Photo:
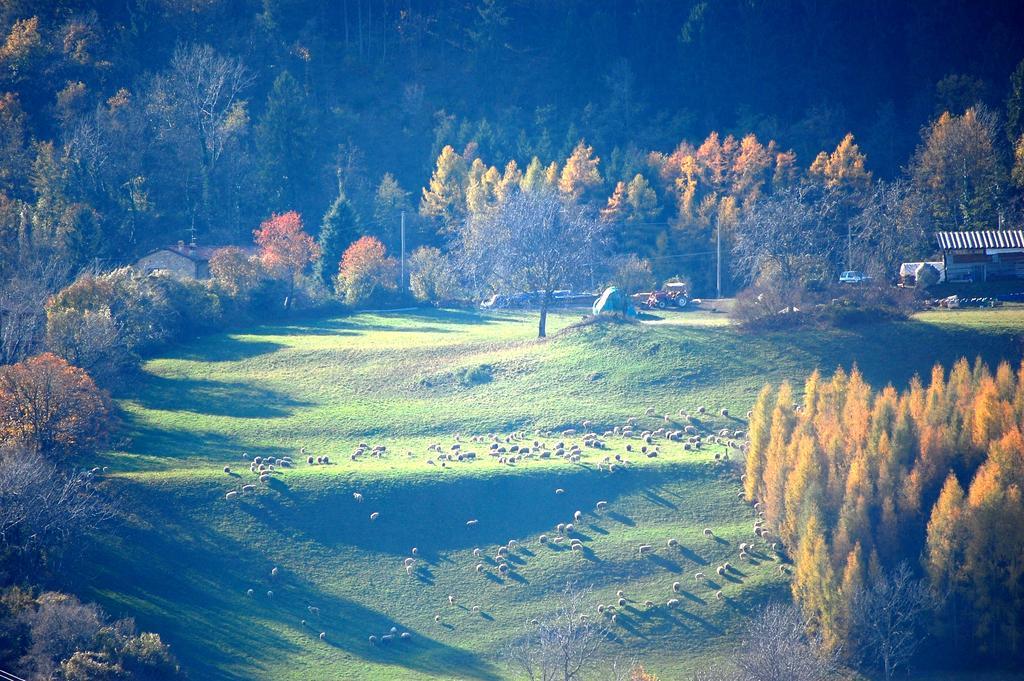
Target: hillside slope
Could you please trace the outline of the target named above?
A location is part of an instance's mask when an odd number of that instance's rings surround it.
[[[375,314],[258,329],[200,340],[145,366],[145,374],[118,398],[126,413],[127,446],[100,459],[112,469],[108,484],[130,513],[116,539],[104,533],[81,573],[81,586],[114,612],[129,612],[166,636],[196,678],[334,679],[341,678],[505,678],[507,670],[494,655],[550,607],[550,597],[570,578],[595,588],[595,602],[613,603],[620,588],[629,600],[615,626],[621,640],[607,650],[637,655],[656,671],[672,674],[719,650],[754,605],[788,588],[766,541],[750,561],[738,562],[738,543],[754,541],[751,509],[736,498],[738,476],[719,456],[727,450],[710,444],[697,453],[662,441],[658,459],[625,450],[639,441],[609,437],[607,451],[586,449],[579,465],[558,459],[505,465],[490,456],[442,467],[427,447],[434,441],[450,448],[456,432],[468,435],[519,430],[578,428],[588,418],[602,430],[638,415],[644,427],[683,427],[679,409],[744,414],[764,381],[801,380],[811,369],[858,363],[871,383],[900,382],[963,354],[1019,361],[1022,313],[1012,310],[923,315],[914,321],[837,331],[747,337],[711,315],[680,316],[682,323],[652,326],[603,324],[571,329],[545,342],[532,340],[532,317],[454,312]],[[312,455],[331,455],[331,465],[286,468],[254,494],[228,500],[225,493],[255,481],[241,455],[299,456],[302,446]],[[586,547],[579,554],[538,539],[578,511],[584,513],[575,535]],[[389,447],[383,459],[350,461],[347,455],[361,441]],[[745,428],[735,416],[692,421],[706,431]],[[493,557],[510,538],[522,543],[508,558],[512,571],[502,576]],[[413,638],[387,646],[369,644],[395,626]],[[596,464],[616,452],[634,463],[610,473]],[[739,569],[719,579],[714,569],[728,559]],[[411,576],[402,564],[418,548]],[[641,543],[653,544],[651,556],[636,555]],[[695,581],[695,571],[707,572],[713,583]],[[563,314],[555,322],[562,328],[576,318]],[[658,416],[641,416],[650,405]]]

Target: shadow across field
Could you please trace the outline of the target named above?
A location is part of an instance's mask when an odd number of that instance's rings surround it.
[[[440,675],[458,668],[465,678],[492,681],[500,677],[490,664],[475,654],[440,643],[423,632],[345,598],[323,591],[297,573],[282,569],[276,577],[270,575],[270,560],[248,545],[209,526],[186,511],[213,502],[200,488],[188,499],[159,490],[129,483],[121,490],[124,507],[146,512],[121,521],[98,539],[75,586],[100,602],[112,616],[134,615],[144,629],[158,631],[188,665],[189,676],[214,681],[244,678],[228,670],[250,667],[266,674],[284,658],[302,651],[293,634],[309,636],[310,645],[329,645],[362,660],[394,665],[420,673]],[[398,642],[387,646],[370,644],[369,634],[384,635],[393,626],[412,634],[412,642]],[[320,630],[327,635],[322,643],[318,638]],[[318,607],[316,615],[308,607]]]
[[[303,407],[312,406],[307,402],[298,400],[281,392],[262,387],[253,382],[230,382],[196,378],[171,378],[149,374],[133,383],[120,397],[134,401],[144,408],[165,411],[182,411],[211,416],[229,416],[235,418],[264,419],[286,417]]]

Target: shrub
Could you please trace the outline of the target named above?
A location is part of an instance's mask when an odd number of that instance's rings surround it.
[[[129,351],[141,353],[158,348],[173,335],[174,315],[170,304],[163,291],[150,285],[150,278],[129,267],[124,267],[99,275],[85,274],[53,296],[47,305],[47,315],[60,310],[70,310],[100,312],[106,308],[117,323],[120,340]]]
[[[653,289],[657,282],[648,260],[639,258],[633,253],[624,258],[617,264],[613,278],[612,283],[622,290],[627,296],[638,292]]]
[[[386,303],[388,294],[393,294],[397,289],[397,263],[393,257],[387,257],[383,243],[372,237],[362,237],[347,248],[342,258],[336,283],[336,291],[346,304],[352,307],[363,307],[376,304]]]
[[[0,439],[27,443],[42,452],[65,456],[94,450],[105,441],[107,434],[107,421],[110,410],[107,398],[84,370],[70,365],[64,360],[49,352],[17,364],[0,368]]]
[[[410,287],[414,296],[421,301],[439,302],[457,300],[461,294],[461,288],[458,271],[449,258],[433,247],[421,247],[410,255],[409,266]]]
[[[210,273],[215,287],[231,298],[243,304],[249,301],[266,275],[259,258],[250,255],[241,248],[232,246],[216,250],[212,255],[209,262]]]
[[[51,310],[47,316],[46,345],[52,352],[84,370],[101,382],[109,381],[134,364],[136,358],[121,341],[118,327],[109,309],[105,307],[95,311],[63,308]]]
[[[940,273],[936,267],[927,263],[921,263],[918,267],[915,273],[915,287],[920,290],[924,290],[939,283]]]
[[[459,371],[457,375],[459,382],[464,386],[468,387],[482,384],[490,382],[493,377],[493,366],[489,364],[483,364],[472,367],[466,367]]]
[[[154,293],[166,302],[166,314],[170,315],[164,324],[168,334],[164,341],[170,341],[218,329],[223,325],[223,314],[220,299],[206,283],[191,279],[181,279],[164,275],[151,275],[147,278],[149,287]]]
[[[788,291],[783,286],[769,280],[768,282],[759,282],[739,292],[736,296],[731,315],[741,326],[748,328],[780,328],[800,324],[804,319],[803,311],[808,302],[804,290]]]

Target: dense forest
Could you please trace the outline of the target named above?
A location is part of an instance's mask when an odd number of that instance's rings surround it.
[[[621,186],[641,207],[643,254],[670,260],[659,275],[685,269],[687,252],[702,252],[700,243],[677,244],[671,228],[680,222],[675,176],[657,164],[690,144],[722,140],[726,157],[750,133],[773,155],[792,152],[787,162],[806,170],[821,150],[834,150],[850,131],[876,180],[902,177],[926,126],[947,110],[954,116],[981,104],[1001,173],[996,185],[1001,218],[1010,215],[1009,176],[1020,126],[1022,72],[1011,78],[1024,52],[1019,3],[903,2],[616,2],[497,0],[345,0],[341,2],[128,0],[117,3],[9,1],[0,10],[3,44],[0,53],[0,136],[4,149],[0,222],[6,264],[33,249],[56,250],[71,268],[126,262],[154,247],[192,238],[206,244],[250,243],[252,230],[271,214],[297,210],[313,232],[341,191],[359,219],[358,233],[378,236],[393,253],[399,211],[419,212],[421,193],[445,144],[470,163],[477,157],[492,165],[564,162],[582,139],[600,160],[599,180],[588,191],[598,208]],[[435,220],[420,220],[410,232],[410,247],[446,241]],[[632,185],[638,174],[650,187]]]

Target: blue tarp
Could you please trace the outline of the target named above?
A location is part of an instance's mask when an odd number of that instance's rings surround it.
[[[592,310],[595,316],[603,313],[616,314],[622,314],[630,316],[634,316],[637,314],[628,298],[622,291],[615,287],[608,287],[593,305]]]

